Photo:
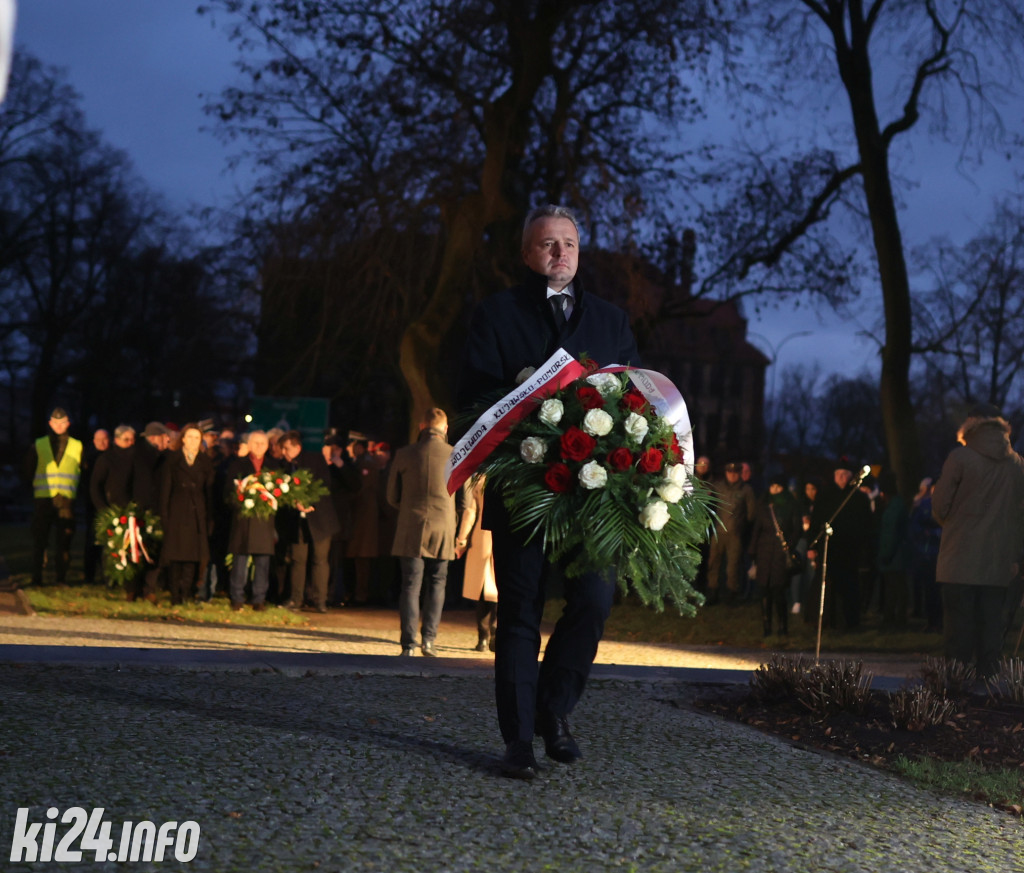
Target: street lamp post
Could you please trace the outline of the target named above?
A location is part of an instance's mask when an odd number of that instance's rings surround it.
[[[786,335],[778,344],[774,344],[764,336],[758,333],[748,332],[748,337],[758,339],[767,346],[770,351],[769,364],[771,371],[769,395],[772,411],[769,440],[766,442],[762,473],[766,473],[773,454],[778,425],[777,403],[775,389],[777,370],[777,361],[783,347],[790,341],[797,338],[812,335],[813,331],[803,330]]]

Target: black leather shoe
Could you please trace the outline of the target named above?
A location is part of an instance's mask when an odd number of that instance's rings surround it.
[[[505,753],[500,763],[502,775],[512,778],[524,780],[532,780],[537,776],[538,766],[530,743],[525,741],[517,740],[507,743]]]
[[[568,722],[567,717],[548,714],[537,714],[536,733],[544,738],[546,756],[562,763],[572,763],[583,756],[579,747],[571,733]]]

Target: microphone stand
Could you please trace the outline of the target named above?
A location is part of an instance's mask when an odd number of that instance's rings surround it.
[[[820,588],[820,597],[815,662],[816,666],[820,666],[820,650],[822,634],[826,583],[828,546],[829,540],[833,533],[832,523],[857,491],[870,470],[870,466],[865,466],[861,470],[856,480],[841,503],[826,522],[816,538],[811,543],[812,548],[824,534],[824,544],[822,560],[822,576]]]

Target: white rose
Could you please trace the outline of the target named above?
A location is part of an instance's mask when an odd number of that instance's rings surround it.
[[[683,495],[683,488],[674,482],[666,481],[655,488],[659,496],[667,503],[677,503]]]
[[[604,487],[607,483],[608,478],[608,474],[604,467],[594,461],[590,461],[582,467],[578,475],[581,485],[585,488],[593,490]]]
[[[673,464],[666,467],[664,473],[665,479],[684,489],[690,482],[685,464]]]
[[[528,463],[533,464],[540,463],[543,459],[547,450],[547,446],[545,442],[539,438],[535,437],[528,437],[521,442],[520,449],[520,454],[522,459]]]
[[[621,384],[619,380],[615,375],[608,373],[596,373],[586,378],[586,381],[597,389],[602,396],[607,396],[621,391]]]
[[[627,435],[635,440],[639,443],[642,443],[648,432],[649,426],[645,417],[635,412],[631,412],[624,422],[624,428]]]
[[[250,510],[254,505],[254,501],[251,497],[244,500],[244,506]]]
[[[120,526],[115,526],[114,529],[114,533],[119,535],[123,533],[123,528]]]
[[[564,412],[564,408],[562,402],[556,399],[548,399],[543,402],[540,408],[539,415],[540,421],[548,425],[557,425],[560,421]]]
[[[654,531],[659,531],[666,525],[669,520],[669,514],[667,504],[660,500],[647,503],[640,512],[639,519],[644,527]]]
[[[289,491],[289,487],[290,487],[287,483],[283,483],[279,486],[282,493],[286,493]]]
[[[532,367],[525,367],[516,375],[515,384],[519,385],[523,383],[531,377],[536,372],[536,368]]]
[[[609,414],[600,409],[590,409],[584,417],[582,429],[591,436],[599,437],[607,434],[611,431],[614,421]]]

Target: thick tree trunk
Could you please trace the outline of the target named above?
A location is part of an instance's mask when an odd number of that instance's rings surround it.
[[[909,376],[912,350],[912,312],[909,280],[888,162],[888,147],[880,130],[873,96],[872,75],[866,41],[855,40],[853,51],[839,53],[840,71],[850,99],[865,194],[878,266],[885,321],[885,336],[880,383],[880,404],[890,464],[896,475],[900,493],[909,499],[916,491],[922,468],[921,452],[911,400]]]

